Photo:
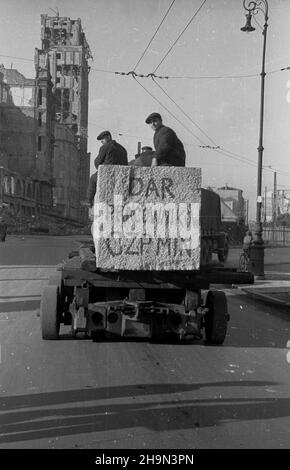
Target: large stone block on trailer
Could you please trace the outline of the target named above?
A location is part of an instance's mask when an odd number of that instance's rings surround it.
[[[171,167],[100,166],[98,172],[97,190],[94,205],[94,213],[93,232],[97,267],[110,270],[198,270],[200,265],[200,226],[201,170],[197,168]]]

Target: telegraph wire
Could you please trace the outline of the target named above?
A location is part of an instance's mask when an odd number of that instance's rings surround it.
[[[207,148],[211,150],[215,150],[219,149],[220,151],[231,155],[239,158],[240,161],[249,162],[247,163],[256,165],[256,163],[251,160],[234,153],[226,149],[219,145],[207,134],[203,130],[184,110],[158,83],[155,82],[154,77],[153,80],[154,82],[163,92],[178,108],[190,121],[192,123],[214,144],[214,146],[208,145],[202,145],[199,147],[203,148]]]
[[[170,76],[164,77],[162,78],[175,79],[189,79],[193,80],[206,79],[231,79],[244,78],[248,78],[257,77],[261,75],[258,73],[254,74],[242,75],[234,75],[214,76]]]
[[[216,146],[218,146],[218,144],[209,136],[206,133],[183,109],[167,92],[163,89],[163,87],[156,82],[152,76],[153,83],[154,82],[162,91],[176,106],[190,121],[193,124],[200,130],[202,134],[206,137]]]
[[[178,108],[204,135],[216,146],[206,145],[200,145],[201,148],[207,148],[211,150],[219,150],[219,153],[223,154],[228,157],[256,167],[257,163],[253,161],[231,151],[217,144],[209,135],[205,133],[199,125],[193,121],[193,120],[173,98],[157,83],[155,81],[153,77],[152,76],[153,81]],[[269,171],[273,171],[265,167],[264,169]]]
[[[134,72],[141,61],[148,49],[154,39],[160,28],[167,16],[172,7],[175,2],[175,0],[173,0],[171,4],[165,14],[161,22],[157,28],[154,34],[150,40],[148,44],[142,54],[135,66],[133,70]]]
[[[225,79],[235,79],[248,78],[259,77],[260,73],[251,74],[243,75],[231,75],[209,76],[187,76],[161,75],[157,75],[153,72],[154,73],[149,73],[137,74],[134,70],[126,72],[122,71],[116,71],[100,69],[91,68],[91,70],[99,72],[108,73],[123,76],[134,76],[140,78],[148,78],[167,79],[165,80],[172,79],[187,79],[192,80]],[[290,66],[270,71],[266,73],[268,75],[287,70],[290,70]]]
[[[220,150],[212,149],[223,155],[238,161],[257,167],[258,163],[248,159],[247,158],[240,155],[224,149],[221,146]],[[269,166],[262,166],[263,171],[268,171],[273,173],[275,172],[280,175],[283,176],[290,176],[290,173],[288,173],[282,172]]]
[[[167,52],[156,68],[155,67],[154,74],[160,66],[164,61],[180,38],[192,22],[195,18],[207,0],[204,0],[203,2],[198,9],[194,14],[183,30],[172,45]]]
[[[32,59],[25,58],[21,57],[17,57],[13,56],[5,55],[0,54],[0,57],[10,58],[20,60],[34,62],[34,60]]]
[[[202,142],[202,145],[199,145],[200,148],[207,148],[229,158],[251,166],[253,167],[257,167],[258,163],[244,157],[240,155],[233,153],[235,152],[228,151],[219,146],[215,147],[209,146]],[[177,121],[192,135],[198,140],[201,141],[201,139],[197,136],[187,127],[165,106],[148,90],[133,76],[134,80],[156,101]],[[275,171],[275,170],[267,168],[268,167],[263,167],[264,170],[269,171]],[[277,171],[277,173],[281,173]]]
[[[219,153],[225,157],[227,157],[245,164],[247,164],[253,167],[257,168],[258,164],[258,163],[248,159],[242,156],[240,156],[241,158],[236,157],[232,155],[231,156],[231,152],[227,152],[222,149],[222,147],[219,149],[215,149],[213,148],[212,150],[218,153]],[[275,172],[282,175],[282,173],[276,170],[270,168],[266,166],[264,166],[261,168],[265,171]],[[286,174],[284,173],[283,173],[284,175]],[[233,154],[236,155],[238,154]]]
[[[90,70],[98,72],[109,73],[113,74],[117,74],[117,72],[109,70],[99,69],[98,69],[91,67]]]
[[[159,100],[137,80],[135,76],[133,76],[133,78],[138,85],[144,89],[147,94],[148,94],[161,106],[177,121],[192,135],[203,145],[206,145],[201,139],[192,132],[189,128],[185,126],[183,122],[178,119],[166,106],[162,104],[160,100]]]
[[[106,73],[124,76],[129,76],[134,74],[136,77],[145,78],[151,78],[153,77],[157,79],[184,79],[197,80],[220,79],[235,79],[246,78],[259,77],[261,73],[242,75],[235,75],[213,76],[179,76],[161,75],[159,76],[154,73],[142,74],[138,74],[133,71],[125,72],[121,71],[117,71],[102,69],[91,67],[90,70],[97,72]],[[32,62],[35,60],[26,58],[0,54],[0,57],[2,57]],[[290,66],[269,71],[266,73],[267,75],[272,74],[283,71],[290,70]],[[10,69],[7,67],[3,67],[7,70]]]

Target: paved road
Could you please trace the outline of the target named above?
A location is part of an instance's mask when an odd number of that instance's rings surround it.
[[[62,327],[60,341],[42,341],[40,335],[40,323],[35,310],[37,293],[41,291],[38,276],[45,282],[48,277],[47,272],[71,249],[75,248],[78,242],[71,238],[56,238],[44,237],[36,244],[26,240],[25,264],[21,268],[3,267],[13,285],[14,272],[32,281],[19,290],[20,299],[15,307],[13,297],[2,299],[0,318],[1,365],[0,372],[0,448],[78,448],[97,449],[116,448],[162,449],[241,448],[290,448],[290,364],[286,361],[287,353],[286,345],[290,337],[290,325],[288,313],[253,302],[240,292],[226,288],[231,316],[227,337],[223,346],[209,347],[199,340],[192,344],[157,344],[141,341],[117,341],[97,343],[84,339],[71,339],[67,334],[66,327]],[[11,241],[11,262],[17,266],[17,251],[23,240]],[[34,304],[28,305],[25,295],[33,297]],[[33,266],[27,267],[27,259],[33,255]],[[36,263],[38,250],[42,263]]]
[[[266,247],[264,253],[264,265],[266,274],[272,272],[277,272],[288,274],[290,275],[290,246],[285,247]],[[229,258],[225,266],[238,267],[239,261],[239,257],[242,251],[241,247],[231,247],[229,253]]]

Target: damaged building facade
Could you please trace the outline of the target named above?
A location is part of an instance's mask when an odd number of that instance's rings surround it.
[[[85,220],[87,216],[87,210],[81,206],[80,202],[85,199],[89,178],[90,156],[87,150],[88,102],[88,79],[90,67],[87,62],[92,56],[82,28],[80,19],[75,20],[65,17],[41,15],[41,36],[42,48],[35,51],[35,60],[39,115],[45,118],[46,130],[39,129],[39,136],[40,148],[42,149],[42,137],[49,134],[47,127],[52,122],[53,133],[51,134],[53,142],[52,173],[53,185],[53,205],[58,214],[73,219]],[[43,142],[45,152],[47,142]]]
[[[52,206],[52,186],[48,172],[41,174],[37,172],[37,143],[36,139],[37,123],[35,114],[36,104],[36,84],[35,79],[28,79],[16,69],[6,69],[0,64],[0,183],[0,205],[6,207],[14,218],[28,218],[49,210]],[[47,153],[51,158],[51,151]]]
[[[23,198],[27,195],[26,186],[32,187],[33,199],[29,213],[42,213],[72,221],[83,223],[87,222],[87,209],[80,204],[85,199],[89,178],[90,155],[87,151],[88,93],[89,60],[92,56],[82,28],[80,19],[75,20],[65,17],[41,15],[41,49],[35,49],[35,63],[36,75],[35,79],[27,79],[16,70],[0,68],[0,127],[1,139],[0,143],[1,189],[2,199],[13,205],[10,199],[16,197],[16,185],[19,190],[19,184],[5,183],[7,179],[11,182],[11,178],[21,180]],[[10,194],[5,190],[10,187]]]

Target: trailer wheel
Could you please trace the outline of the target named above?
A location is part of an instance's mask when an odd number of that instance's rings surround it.
[[[58,271],[57,271],[49,278],[48,285],[55,286],[59,287],[58,288],[58,302],[59,318],[59,322],[62,323],[64,321],[61,314],[64,313],[65,307],[65,299],[64,284],[62,274],[62,272]]]
[[[209,262],[209,245],[206,239],[202,239],[201,242],[201,247],[200,262],[201,266],[206,266]]]
[[[206,341],[211,344],[222,344],[226,336],[228,319],[229,319],[227,307],[227,300],[224,292],[220,291],[213,291],[209,290],[206,301],[206,307],[208,310],[205,316],[205,320],[204,324],[205,328],[205,333]]]
[[[219,248],[218,253],[218,258],[220,262],[224,262],[226,261],[228,257],[229,249],[228,241],[226,239],[225,241],[224,248],[220,250]]]
[[[58,339],[59,333],[60,324],[59,317],[59,291],[58,286],[54,285],[47,285],[44,289],[42,294],[40,308],[41,327],[42,333],[42,338],[46,340],[53,340]]]

